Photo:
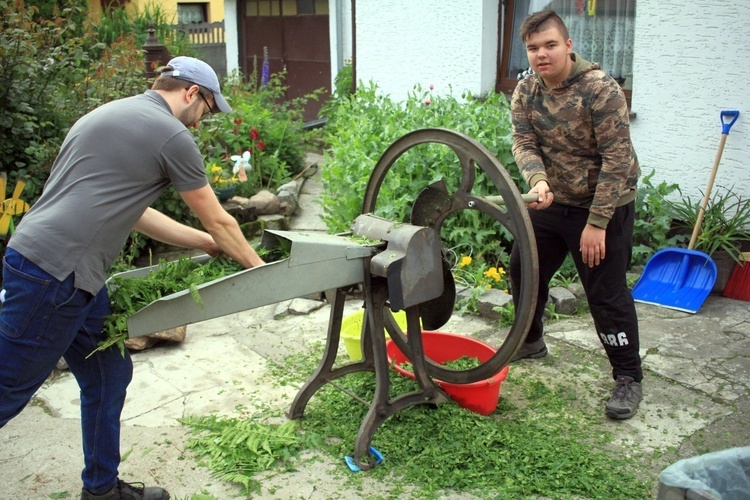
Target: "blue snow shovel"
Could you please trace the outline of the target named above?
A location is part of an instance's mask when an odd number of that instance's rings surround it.
[[[697,312],[713,288],[717,277],[716,263],[705,253],[692,249],[696,243],[728,133],[739,115],[739,110],[723,110],[720,114],[722,133],[718,150],[706,191],[699,210],[695,226],[687,249],[671,248],[664,249],[654,254],[646,264],[642,276],[632,291],[632,295],[635,301],[674,309],[691,313]],[[727,122],[725,118],[732,118]]]

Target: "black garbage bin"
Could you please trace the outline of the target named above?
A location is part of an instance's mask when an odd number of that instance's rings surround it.
[[[729,449],[702,455],[679,461],[665,468],[661,473],[657,500],[744,500],[750,498],[750,446]]]

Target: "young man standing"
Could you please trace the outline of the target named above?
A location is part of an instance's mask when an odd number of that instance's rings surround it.
[[[615,386],[604,413],[612,419],[626,419],[635,415],[642,396],[642,374],[636,308],[626,281],[626,274],[631,258],[637,180],[640,174],[639,164],[630,138],[628,109],[623,91],[614,79],[573,52],[566,25],[554,11],[547,10],[532,14],[522,24],[520,32],[533,74],[519,82],[512,96],[513,154],[532,192],[538,194],[538,202],[528,204],[538,249],[540,278],[537,306],[526,341],[518,350],[513,360],[544,357],[548,351],[543,338],[543,314],[549,294],[549,283],[568,255],[572,256],[585,291],[596,330],[611,364]],[[515,247],[511,255],[510,271],[512,290],[520,290],[520,255]]]
[[[101,329],[111,307],[105,284],[107,272],[133,229],[168,244],[200,249],[214,256],[223,252],[247,268],[264,264],[242,233],[235,219],[222,208],[206,178],[203,158],[188,127],[195,127],[208,114],[232,111],[220,91],[218,77],[207,63],[193,58],[179,57],[172,59],[151,88],[143,94],[105,104],[79,119],[71,128],[54,163],[42,196],[24,217],[11,238],[3,261],[3,286],[6,298],[0,313],[0,427],[19,414],[63,356],[80,387],[82,437],[84,461],[82,499],[127,499],[166,500],[170,496],[163,488],[131,485],[117,478],[120,461],[120,417],[133,370],[132,359],[115,348],[92,353],[107,336]],[[207,232],[192,229],[148,207],[171,184],[200,219]]]

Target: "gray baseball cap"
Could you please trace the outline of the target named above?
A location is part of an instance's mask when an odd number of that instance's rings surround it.
[[[169,61],[165,70],[161,72],[161,76],[169,76],[190,82],[205,88],[212,92],[216,106],[222,112],[228,113],[233,110],[221,94],[219,81],[217,76],[213,69],[205,62],[195,58],[184,56],[178,56]]]

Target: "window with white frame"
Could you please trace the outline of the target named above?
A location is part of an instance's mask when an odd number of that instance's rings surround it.
[[[529,68],[525,47],[519,36],[519,30],[522,22],[529,14],[546,9],[554,10],[566,24],[573,43],[573,51],[590,61],[599,63],[602,69],[614,77],[622,86],[629,98],[632,86],[634,29],[635,19],[635,0],[501,0],[501,6],[504,10],[503,35],[503,50],[499,52],[501,58],[500,69],[497,87],[499,91],[510,92],[515,86],[520,74]]]

